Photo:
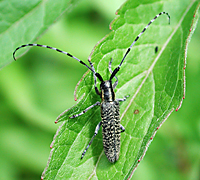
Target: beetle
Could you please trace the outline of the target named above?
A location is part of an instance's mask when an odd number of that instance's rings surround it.
[[[80,113],[74,115],[68,118],[75,118],[82,115],[92,108],[96,106],[100,106],[101,110],[101,120],[95,128],[95,132],[92,138],[86,148],[83,152],[81,158],[82,159],[93,141],[94,138],[97,134],[102,125],[103,145],[104,151],[106,156],[111,163],[115,163],[119,158],[120,146],[120,133],[125,131],[125,129],[120,123],[120,117],[119,110],[120,112],[119,103],[120,101],[124,101],[129,97],[127,96],[121,99],[115,99],[115,95],[114,90],[118,83],[118,79],[116,75],[120,69],[126,57],[130,51],[132,47],[140,37],[146,30],[150,25],[153,22],[157,19],[160,15],[165,14],[167,15],[170,23],[170,15],[166,12],[161,12],[154,17],[141,32],[135,39],[127,50],[120,63],[112,72],[112,68],[111,70],[112,58],[109,64],[109,70],[111,74],[109,80],[104,81],[101,75],[96,71],[92,63],[88,58],[89,66],[85,63],[69,53],[64,51],[62,51],[56,48],[44,45],[36,44],[28,44],[20,46],[13,51],[13,57],[16,61],[15,55],[16,51],[23,47],[30,46],[35,46],[47,48],[52,49],[65,54],[70,57],[76,60],[80,63],[86,67],[93,73],[95,90],[96,94],[100,96],[101,100],[90,106]],[[100,91],[97,87],[97,78],[100,82]],[[117,79],[116,80],[113,85],[112,82],[113,78]]]

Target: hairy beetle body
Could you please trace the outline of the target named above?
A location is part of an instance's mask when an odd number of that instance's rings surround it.
[[[114,162],[118,160],[119,156],[120,148],[120,132],[121,134],[120,125],[119,107],[119,103],[118,101],[114,101],[112,102],[102,102],[101,105],[101,110],[102,126],[103,144],[105,154],[110,162],[114,163]]]

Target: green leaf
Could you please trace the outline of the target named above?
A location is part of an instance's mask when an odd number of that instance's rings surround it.
[[[121,124],[126,128],[125,132],[121,134],[121,145],[120,158],[115,164],[111,164],[107,159],[103,151],[102,134],[98,134],[82,160],[80,158],[82,153],[86,147],[94,133],[95,127],[101,120],[99,107],[95,107],[82,116],[70,120],[69,117],[82,111],[100,99],[95,92],[92,72],[85,74],[78,87],[77,96],[79,100],[77,105],[66,111],[59,116],[57,121],[62,123],[54,138],[48,164],[43,173],[42,178],[47,179],[129,179],[146,153],[148,147],[159,128],[172,112],[179,109],[185,94],[185,73],[186,59],[188,43],[197,22],[199,16],[198,12],[199,2],[194,0],[160,1],[151,1],[151,3],[145,0],[135,1],[128,0],[117,12],[117,17],[110,26],[112,30],[110,34],[97,44],[91,55],[91,60],[94,64],[96,71],[100,73],[104,79],[108,79],[110,75],[107,67],[110,60],[113,59],[112,68],[116,67],[120,62],[127,49],[142,30],[149,22],[153,18],[160,12],[164,11],[169,13],[171,17],[171,23],[169,26],[167,17],[163,15],[156,20],[140,38],[130,51],[117,75],[119,83],[115,90],[116,94],[116,98],[121,98],[127,95],[131,95],[125,102],[121,103],[120,109],[121,117]],[[157,45],[158,47],[158,53],[154,52]]]
[[[3,1],[0,1],[0,13],[1,11],[0,18],[0,58],[1,56],[0,64],[0,68],[8,64],[13,61],[12,53],[15,49],[17,47],[23,44],[34,42],[54,21],[64,12],[72,6],[77,0],[69,1],[71,0],[61,0],[57,1],[51,0],[28,0],[24,1],[12,0],[7,0]],[[24,52],[23,50],[18,54],[22,54]]]

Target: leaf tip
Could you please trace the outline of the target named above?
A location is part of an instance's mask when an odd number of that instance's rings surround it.
[[[57,120],[53,123],[57,124],[58,122],[58,120]]]

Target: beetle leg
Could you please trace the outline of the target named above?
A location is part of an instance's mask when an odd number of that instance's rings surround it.
[[[121,133],[125,131],[125,128],[120,124]]]
[[[98,105],[100,105],[100,103],[98,100],[96,103],[90,106],[81,112],[81,113],[73,115],[70,117],[69,116],[70,119],[75,118],[82,115],[90,109]]]
[[[114,76],[116,80],[114,83],[113,88],[114,90],[117,85],[118,83],[118,78],[115,76]],[[109,63],[109,71],[112,75],[113,70],[112,72],[111,66],[112,62],[112,57],[111,60]]]
[[[103,122],[99,122],[95,129],[95,132],[92,138],[86,148],[83,152],[81,158],[81,160],[84,156],[86,152],[90,146],[92,144],[93,140],[97,134],[99,130],[102,123]]]
[[[97,95],[100,95],[99,89],[97,87],[97,78],[95,74],[96,72],[92,63],[88,58],[89,65],[90,63],[91,68],[93,71],[93,76],[94,80],[95,90]]]
[[[115,100],[119,102],[126,101],[126,99],[130,96],[129,95],[125,96],[126,97],[119,99],[117,99]]]

